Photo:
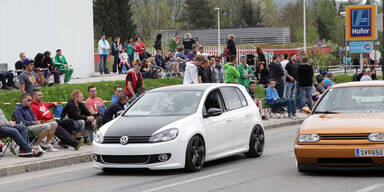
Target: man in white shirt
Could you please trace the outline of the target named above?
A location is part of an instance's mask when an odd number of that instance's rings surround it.
[[[202,64],[204,61],[204,57],[201,55],[197,55],[195,59],[195,61],[190,61],[192,62],[187,63],[185,72],[184,77],[183,84],[198,84],[198,71],[197,67],[202,65]]]
[[[98,53],[100,57],[100,61],[99,68],[100,74],[106,73],[104,74],[109,74],[107,65],[106,64],[107,59],[109,52],[110,47],[108,42],[105,38],[105,35],[102,35],[102,36],[98,43]]]
[[[361,76],[363,77],[359,80],[362,81],[372,81],[371,75],[372,77],[372,71],[369,71],[365,74],[367,75]]]
[[[286,66],[289,61],[288,59],[288,55],[289,54],[285,53],[283,55],[283,60],[280,61],[282,62],[280,62],[282,66],[282,67],[284,70]]]

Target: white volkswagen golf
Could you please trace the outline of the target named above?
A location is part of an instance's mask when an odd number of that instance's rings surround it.
[[[181,85],[159,88],[150,91],[140,98],[118,117],[101,127],[97,133],[94,141],[92,158],[94,167],[105,170],[120,168],[178,169],[183,168],[189,171],[199,171],[203,166],[205,162],[242,153],[249,157],[258,157],[262,155],[264,148],[264,131],[261,119],[257,107],[243,86],[228,84],[199,84],[197,85]]]

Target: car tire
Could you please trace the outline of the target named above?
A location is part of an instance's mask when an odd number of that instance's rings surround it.
[[[257,125],[252,131],[250,137],[249,146],[249,150],[245,155],[250,158],[259,157],[263,154],[265,141],[265,137],[263,128],[261,126]]]
[[[203,167],[205,159],[205,145],[203,140],[201,136],[197,135],[196,135],[192,137],[188,143],[187,149],[186,152],[185,166],[185,170],[189,172],[196,172],[200,170]]]

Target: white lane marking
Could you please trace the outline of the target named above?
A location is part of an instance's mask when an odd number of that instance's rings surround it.
[[[356,191],[357,192],[368,192],[378,189],[382,187],[384,187],[384,184],[373,184],[375,185],[371,185],[369,186]]]
[[[45,177],[65,173],[91,168],[91,166],[88,166],[84,167],[84,164],[80,164],[76,166],[74,166],[60,167],[52,169],[41,170],[36,172],[33,172],[31,176],[30,174],[32,173],[26,173],[19,175],[8,176],[0,179],[0,185],[8,184],[10,183],[19,182],[23,181],[30,180],[37,178]],[[46,173],[45,173],[42,171],[50,171]],[[77,166],[82,165],[82,167],[79,167]],[[59,169],[64,169],[62,170]],[[25,177],[23,178],[20,177]]]
[[[212,174],[196,178],[179,182],[154,188],[142,191],[143,192],[150,192],[157,191],[168,188],[174,187],[176,186],[185,184],[190,183],[201,180],[217,176],[227,174],[233,172],[234,172],[238,169],[234,169],[230,170],[219,172]]]

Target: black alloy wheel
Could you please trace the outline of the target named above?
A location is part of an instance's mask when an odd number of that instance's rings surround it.
[[[192,172],[196,172],[200,170],[203,167],[205,159],[205,147],[203,139],[199,136],[197,135],[193,137],[189,141],[186,152],[186,156],[185,169],[188,171]]]
[[[264,149],[265,139],[264,131],[261,126],[256,126],[253,130],[250,137],[249,147],[249,151],[246,153],[244,154],[248,157],[260,157],[263,153]]]

